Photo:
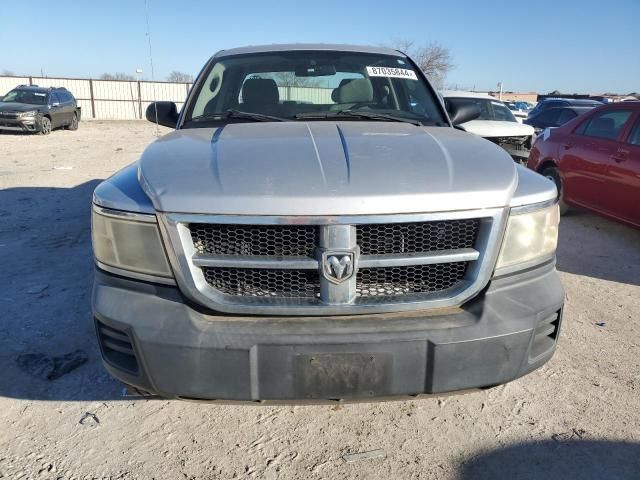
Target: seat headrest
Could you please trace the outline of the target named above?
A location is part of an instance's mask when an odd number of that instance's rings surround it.
[[[244,104],[279,104],[279,94],[276,82],[272,79],[247,79],[244,83],[242,89],[242,99]]]
[[[373,89],[369,80],[365,78],[360,79],[355,79],[348,82],[338,88],[338,103],[367,103],[373,101]]]
[[[354,79],[342,79],[337,87],[333,89],[331,95],[331,99],[336,103],[340,103],[339,100],[339,89]]]

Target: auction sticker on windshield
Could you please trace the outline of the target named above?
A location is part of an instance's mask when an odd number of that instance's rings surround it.
[[[370,77],[381,77],[402,78],[416,80],[418,80],[416,74],[413,70],[400,68],[390,67],[384,67],[366,66],[367,72]]]

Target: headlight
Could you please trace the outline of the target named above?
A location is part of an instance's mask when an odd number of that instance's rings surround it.
[[[515,209],[510,215],[500,253],[497,262],[496,269],[505,269],[519,265],[525,266],[534,264],[538,261],[543,261],[551,256],[555,252],[557,245],[559,217],[559,206],[555,203],[553,206],[533,211],[525,211],[521,214]]]
[[[95,259],[100,263],[109,267],[146,275],[165,277],[173,277],[167,258],[156,220],[154,215],[129,214],[122,212],[104,209],[94,206],[92,214],[92,239]]]
[[[19,117],[22,118],[29,117],[33,117],[37,115],[39,113],[36,111],[26,111],[28,112],[23,112],[19,114]]]

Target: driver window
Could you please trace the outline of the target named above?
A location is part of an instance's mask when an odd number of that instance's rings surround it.
[[[634,145],[640,146],[640,118],[636,123],[629,137],[628,143]]]
[[[573,111],[569,110],[562,110],[556,122],[557,125],[563,125],[569,121],[576,117],[576,115]]]
[[[559,111],[558,109],[551,109],[541,114],[540,118],[540,122],[546,127],[551,126],[555,126],[557,122]]]

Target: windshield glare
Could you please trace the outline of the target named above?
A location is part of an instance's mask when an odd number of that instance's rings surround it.
[[[29,104],[40,105],[46,105],[48,100],[48,94],[44,92],[40,92],[32,90],[16,89],[9,92],[2,100],[2,102],[12,102]]]
[[[481,115],[476,119],[481,120],[489,120],[498,121],[517,122],[516,118],[506,105],[498,100],[494,100],[481,98],[459,98],[462,100],[475,103],[480,109]]]
[[[263,114],[293,120],[303,114],[332,115],[347,110],[351,111],[391,115],[415,120],[432,125],[446,124],[434,94],[408,61],[403,57],[364,53],[344,52],[292,51],[262,54],[249,54],[223,58],[209,66],[203,81],[197,86],[185,116],[185,124],[189,124],[191,119],[223,113],[230,110]],[[344,120],[358,120],[358,116]]]

